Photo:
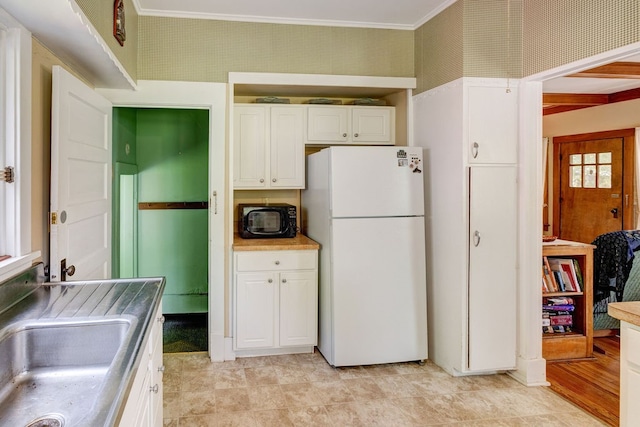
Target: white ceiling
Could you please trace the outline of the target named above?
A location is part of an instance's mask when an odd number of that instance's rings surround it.
[[[142,15],[183,17],[240,21],[336,26],[399,29],[414,30],[456,1],[454,0],[179,0],[133,0],[138,13]]]

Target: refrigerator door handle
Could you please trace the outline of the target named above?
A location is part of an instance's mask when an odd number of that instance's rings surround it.
[[[473,243],[475,247],[478,247],[480,243],[481,239],[481,237],[479,231],[476,230],[473,235]]]

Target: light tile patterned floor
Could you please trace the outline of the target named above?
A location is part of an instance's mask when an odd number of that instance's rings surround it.
[[[245,358],[227,362],[211,363],[205,352],[164,354],[164,427],[279,426],[379,426],[390,427],[443,425],[495,427],[504,426],[604,426],[600,422],[545,387],[525,387],[506,375],[452,377],[430,362],[424,364],[410,363],[344,368],[331,368],[319,353],[309,354]]]

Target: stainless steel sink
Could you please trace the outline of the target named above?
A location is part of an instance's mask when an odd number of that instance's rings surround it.
[[[133,319],[119,317],[111,319],[92,319],[46,320],[35,322],[26,321],[11,325],[0,332],[0,416],[3,425],[22,426],[49,426],[82,425],[81,421],[89,414],[99,398],[114,378],[109,377],[117,373],[110,369],[113,363],[124,350],[131,336],[130,332]]]
[[[39,264],[7,281],[0,283],[0,427],[107,427],[118,426],[154,320],[152,316],[160,304],[165,282],[163,277],[72,282],[44,283],[43,264]]]

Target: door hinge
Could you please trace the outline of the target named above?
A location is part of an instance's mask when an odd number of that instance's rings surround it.
[[[0,170],[0,181],[3,181],[9,183],[13,183],[14,181],[14,168],[10,166],[6,166],[1,172]]]
[[[50,224],[52,225],[56,225],[57,223],[57,212],[51,212],[50,215]]]

